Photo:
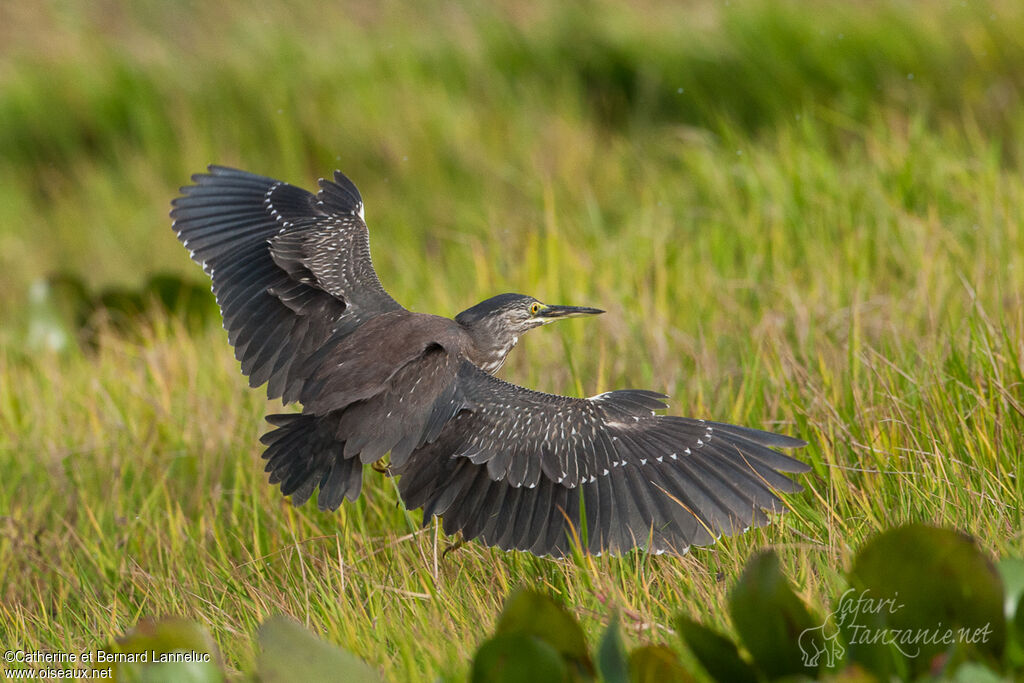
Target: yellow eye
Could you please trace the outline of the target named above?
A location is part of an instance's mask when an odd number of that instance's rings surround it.
[[[529,311],[531,315],[536,315],[540,312],[541,308],[541,304],[535,301],[530,307]]]

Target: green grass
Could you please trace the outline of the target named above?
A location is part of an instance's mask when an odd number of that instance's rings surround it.
[[[993,557],[1022,552],[1024,378],[1024,10],[1010,3],[835,5],[815,11],[792,3],[648,4],[641,13],[605,1],[546,9],[449,3],[443,9],[247,7],[242,3],[37,3],[0,10],[0,448],[0,643],[65,651],[101,646],[145,616],[180,615],[207,625],[233,670],[252,670],[255,626],[271,613],[287,613],[400,680],[459,679],[510,589],[522,583],[547,588],[573,605],[591,636],[620,607],[630,643],[677,642],[667,631],[679,610],[729,631],[724,598],[748,557],[759,547],[774,546],[802,596],[821,608],[842,590],[840,574],[863,539],[898,522],[924,521],[967,530]],[[670,393],[674,412],[796,433],[811,443],[800,455],[814,467],[790,513],[769,526],[678,558],[631,556],[558,562],[469,545],[441,560],[446,538],[399,505],[393,482],[370,472],[360,501],[332,514],[290,506],[264,481],[257,440],[271,406],[241,378],[222,329],[189,334],[173,321],[153,319],[140,335],[103,334],[96,353],[51,354],[25,345],[29,285],[52,270],[78,271],[93,285],[134,285],[163,269],[202,279],[169,229],[168,202],[189,176],[211,162],[232,164],[308,186],[337,167],[352,177],[365,197],[376,266],[387,289],[409,308],[449,315],[500,291],[522,291],[548,301],[601,306],[608,314],[530,334],[501,374],[531,387],[580,395],[629,386]]]

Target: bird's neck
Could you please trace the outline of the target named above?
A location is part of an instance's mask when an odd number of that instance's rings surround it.
[[[492,334],[483,334],[478,330],[470,329],[466,329],[471,342],[467,351],[467,357],[473,364],[490,374],[496,373],[503,364],[507,356],[515,346],[519,339],[518,335],[502,335],[498,338]]]

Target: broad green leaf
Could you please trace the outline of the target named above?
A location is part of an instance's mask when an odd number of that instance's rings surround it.
[[[825,657],[813,658],[819,650],[807,645],[822,634],[822,621],[812,618],[806,607],[795,594],[780,569],[778,559],[773,551],[765,551],[750,560],[730,596],[729,605],[733,623],[758,668],[772,679],[788,675],[810,675],[828,663]],[[820,640],[826,645],[826,653],[835,651],[828,649],[835,641],[834,634],[824,633]]]
[[[473,662],[471,678],[472,683],[562,683],[570,680],[568,667],[559,652],[548,643],[536,637],[520,633],[507,633],[498,635],[484,643],[478,650]]]
[[[741,656],[735,643],[724,636],[684,616],[678,616],[677,621],[677,631],[697,659],[712,678],[722,683],[753,683],[757,681],[756,672]]]
[[[822,676],[819,680],[828,683],[881,683],[879,678],[872,673],[866,670],[858,664],[849,664],[839,671],[834,673],[828,673]]]
[[[1003,581],[1004,589],[1004,611],[1007,619],[1008,631],[1006,658],[1008,663],[1012,666],[1024,666],[1024,560],[1017,558],[1007,558],[1000,561],[997,566]]]
[[[602,678],[607,683],[627,683],[629,679],[629,669],[627,655],[620,633],[618,613],[616,613],[612,618],[602,637],[597,654],[597,665]]]
[[[629,662],[630,679],[631,683],[685,683],[695,679],[681,666],[675,653],[667,646],[658,646],[646,646],[635,649],[630,653]]]
[[[275,683],[339,680],[354,683],[380,683],[383,679],[377,671],[354,655],[322,640],[293,620],[279,615],[269,619],[261,625],[258,631],[258,640],[261,650],[258,656],[258,676],[261,681]]]
[[[949,680],[953,683],[1002,683],[1007,680],[994,671],[982,664],[975,662],[968,662],[958,667]]]
[[[497,634],[519,634],[533,636],[551,645],[565,659],[573,662],[582,673],[593,676],[594,668],[589,655],[583,632],[578,623],[566,609],[546,595],[526,589],[520,589],[512,594],[507,601],[500,616],[495,630]]]
[[[1024,559],[1014,558],[1003,558],[997,566],[1004,588],[1004,610],[1007,620],[1013,620],[1018,610],[1019,603],[1024,594]]]
[[[1021,596],[1016,608],[1014,620],[1009,623],[1013,633],[1012,644],[1012,648],[1008,648],[1008,661],[1011,666],[1018,668],[1024,668],[1024,596]]]
[[[1020,600],[1018,601],[1013,622],[1014,632],[1018,639],[1017,642],[1024,647],[1024,595],[1022,595]]]
[[[862,547],[855,560],[851,576],[851,588],[841,598],[832,615],[846,635],[850,657],[883,678],[893,675],[921,675],[931,670],[944,658],[951,657],[943,666],[955,667],[969,653],[976,652],[997,662],[1003,651],[1006,637],[1002,582],[995,568],[971,538],[954,531],[917,524],[912,524],[881,533]]]
[[[142,621],[131,631],[118,639],[114,648],[119,654],[128,656],[136,661],[119,662],[114,665],[114,678],[123,682],[162,683],[212,683],[222,681],[223,676],[219,667],[219,654],[215,643],[207,631],[197,624],[179,618],[170,618],[158,621]]]

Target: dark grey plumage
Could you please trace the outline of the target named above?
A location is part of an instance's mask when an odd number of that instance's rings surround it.
[[[302,413],[267,416],[274,429],[263,436],[267,473],[299,505],[319,489],[318,506],[330,510],[360,494],[363,466],[390,454],[390,467],[406,505],[443,518],[444,530],[503,548],[558,555],[567,552],[574,531],[590,552],[622,552],[637,546],[676,553],[767,521],[764,511],[783,511],[776,492],[795,493],[802,488],[780,473],[807,472],[807,466],[775,450],[804,446],[804,441],[753,429],[660,414],[665,396],[638,390],[615,391],[584,399],[538,393],[493,377],[523,332],[565,317],[600,313],[599,309],[547,305],[522,294],[502,294],[469,308],[453,320],[407,311],[386,293],[373,270],[360,192],[340,171],[314,195],[280,181],[214,165],[183,190],[171,213],[178,237],[211,277],[230,342],[252,387],[267,383],[269,397],[302,403]]]

